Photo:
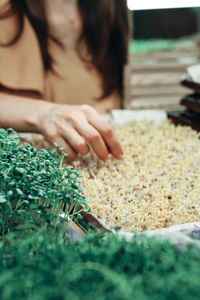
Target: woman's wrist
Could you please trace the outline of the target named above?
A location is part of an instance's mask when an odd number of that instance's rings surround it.
[[[35,100],[31,98],[26,98],[24,97],[11,95],[7,93],[0,92],[0,126],[6,128],[12,127],[15,130],[21,132],[30,132],[41,133],[40,123],[44,115],[49,113],[47,112],[56,104],[42,100]]]
[[[33,102],[31,106],[29,101],[30,108],[31,111],[30,112],[29,114],[25,116],[25,127],[30,128],[28,129],[32,132],[39,133],[43,133],[42,128],[42,123],[47,115],[50,114],[53,109],[55,109],[55,108],[57,104],[45,101],[46,100],[33,100]]]

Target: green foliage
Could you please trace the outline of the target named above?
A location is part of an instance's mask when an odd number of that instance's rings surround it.
[[[69,216],[76,216],[80,204],[86,207],[85,200],[78,186],[78,173],[69,167],[62,167],[65,154],[61,151],[61,156],[55,151],[37,150],[28,144],[20,145],[18,138],[15,133],[9,134],[6,130],[0,129],[0,300],[7,300],[94,300],[147,300],[187,299],[194,300],[200,298],[200,253],[194,248],[190,247],[185,252],[180,252],[168,242],[160,243],[156,240],[139,237],[133,239],[132,243],[121,240],[111,234],[98,233],[87,234],[83,240],[75,243],[67,238],[63,239],[63,230],[55,231],[54,227],[58,225],[60,210],[65,208],[67,216],[66,221]],[[67,222],[66,222],[59,222],[65,231]]]
[[[200,299],[200,294],[200,254],[192,248],[188,249],[184,252],[180,252],[168,242],[160,243],[152,239],[135,238],[131,244],[123,240],[119,240],[111,234],[104,234],[100,233],[87,235],[83,241],[75,244],[66,240],[53,232],[48,234],[43,231],[36,233],[27,239],[19,238],[15,241],[13,233],[7,236],[7,240],[0,243],[0,300],[18,299],[43,300],[63,299],[78,300],[108,300],[130,300],[134,299],[138,300],[149,299],[157,300],[172,299]]]
[[[0,236],[16,230],[33,229],[46,224],[55,226],[62,223],[78,213],[80,203],[86,208],[85,199],[78,185],[80,174],[69,166],[62,168],[63,160],[66,155],[56,144],[57,151],[37,150],[27,143],[20,145],[18,136],[10,129],[11,134],[4,129],[0,129]],[[59,216],[62,209],[65,209],[66,216],[64,220]],[[60,149],[61,155],[56,152]]]
[[[191,42],[191,38],[186,38],[183,38],[175,40],[170,40],[164,39],[166,40],[161,39],[149,40],[133,40],[130,42],[129,49],[131,53],[141,53],[146,52],[161,51],[178,50],[181,46],[185,45],[188,41]]]

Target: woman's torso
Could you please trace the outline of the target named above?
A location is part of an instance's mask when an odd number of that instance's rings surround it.
[[[110,111],[111,109],[120,107],[120,98],[118,94],[113,94],[106,99],[98,100],[102,93],[101,82],[101,78],[95,69],[81,60],[75,49],[77,40],[81,29],[81,24],[76,1],[72,0],[68,0],[65,6],[52,7],[52,1],[48,0],[51,4],[49,7],[49,18],[53,31],[63,42],[66,47],[65,51],[52,42],[50,46],[50,53],[55,61],[54,68],[54,72],[44,72],[39,45],[36,35],[32,27],[27,18],[25,20],[25,24],[23,33],[20,39],[12,47],[0,47],[0,84],[8,88],[16,90],[29,90],[40,93],[45,100],[51,101],[64,104],[76,105],[81,104],[88,104],[93,106],[100,112],[104,113]],[[16,27],[16,22],[15,15],[6,19],[0,20],[0,38],[2,42],[6,42],[9,36],[12,35]],[[6,0],[0,0],[0,4],[8,1]],[[54,5],[59,2],[54,1]]]

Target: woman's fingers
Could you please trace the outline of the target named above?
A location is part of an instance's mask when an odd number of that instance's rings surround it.
[[[75,125],[78,132],[85,138],[92,149],[100,159],[105,160],[107,157],[109,153],[107,148],[101,136],[98,131],[85,120],[84,119],[79,123],[78,121]]]
[[[86,105],[87,115],[87,119],[90,124],[98,131],[103,138],[109,150],[114,157],[121,160],[122,158],[123,160],[123,151],[121,146],[116,135],[113,130],[111,126],[92,108],[90,106],[88,109]]]
[[[64,148],[64,152],[69,155],[68,159],[71,160],[75,160],[77,157],[77,153],[66,140],[59,135],[57,135],[49,137],[49,139],[52,144],[56,143],[58,144],[60,148]]]
[[[70,145],[76,152],[81,154],[84,155],[85,155],[90,151],[87,143],[85,139],[70,125],[69,125],[65,122],[57,122],[57,129],[60,134]]]
[[[84,155],[88,153],[91,148],[96,155],[101,159],[105,160],[110,152],[116,159],[123,159],[123,152],[120,144],[114,132],[109,124],[99,115],[95,109],[87,105],[78,106],[58,105],[54,104],[48,110],[43,112],[40,117],[38,122],[39,129],[48,139],[52,143],[57,143],[60,147],[64,147],[65,152],[69,155],[71,160],[76,159],[78,153]]]

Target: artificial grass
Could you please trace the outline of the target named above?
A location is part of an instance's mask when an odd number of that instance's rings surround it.
[[[52,231],[48,233],[40,231],[31,236],[14,238],[11,233],[0,244],[0,300],[10,299],[45,300],[61,299],[77,300],[82,299],[95,300],[148,299],[158,300],[167,299],[200,299],[200,255],[196,249],[190,247],[182,253],[168,242],[159,242],[155,240],[146,238],[134,239],[132,243],[120,240],[111,234],[94,233],[86,235],[82,241],[74,243],[70,242],[66,239]]]

